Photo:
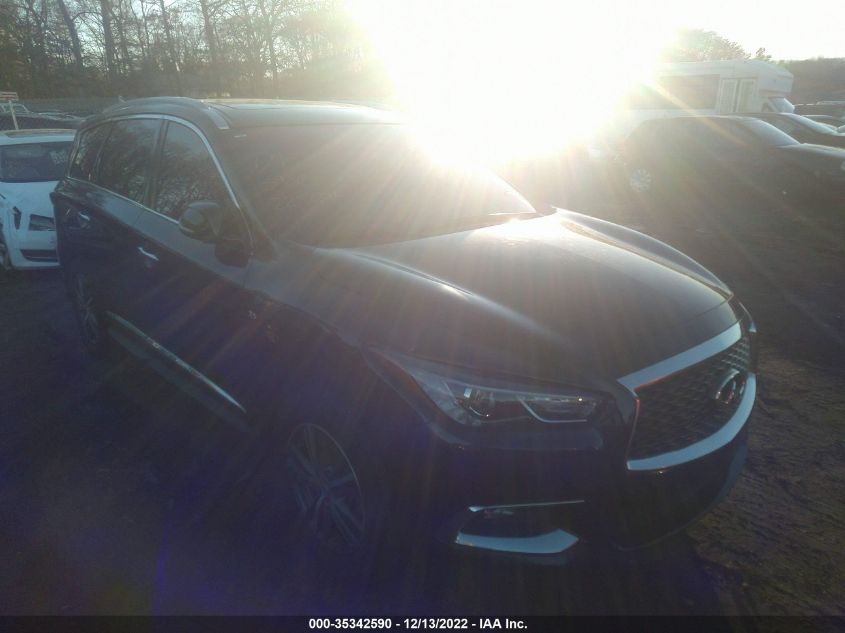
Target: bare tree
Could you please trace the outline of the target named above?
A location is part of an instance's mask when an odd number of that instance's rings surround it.
[[[111,7],[110,0],[99,0],[100,14],[104,44],[104,55],[106,68],[110,82],[117,78],[117,70],[115,62],[115,47],[112,26]]]
[[[340,0],[0,0],[0,80],[4,89],[12,89],[30,97],[79,94],[136,96],[169,93],[202,95],[309,96],[311,88],[354,71],[348,61],[358,54],[354,40],[361,37],[343,25],[345,18],[338,9]],[[354,78],[350,75],[345,85],[354,85]]]
[[[176,90],[178,95],[182,94],[181,80],[177,60],[176,52],[170,24],[165,7],[164,0],[159,0],[159,4],[161,13],[161,17],[166,39],[169,58],[169,64],[171,69],[172,75],[175,79],[176,85]]]
[[[69,11],[65,0],[57,0],[64,24],[71,42],[72,49],[77,72],[81,75],[84,71],[84,64],[81,45],[74,20]]]

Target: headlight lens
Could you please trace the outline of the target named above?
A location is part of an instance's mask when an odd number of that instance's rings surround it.
[[[28,228],[32,231],[42,231],[55,230],[55,226],[54,219],[49,217],[38,215],[31,215]]]
[[[507,423],[538,422],[552,424],[587,422],[596,411],[601,401],[600,397],[577,389],[503,385],[497,381],[468,379],[464,376],[452,375],[448,369],[413,361],[401,360],[397,363],[406,370],[427,396],[451,419],[463,425],[475,427]]]

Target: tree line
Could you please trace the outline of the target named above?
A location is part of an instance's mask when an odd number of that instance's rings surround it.
[[[132,97],[171,94],[200,97],[233,96],[390,101],[392,86],[360,27],[348,15],[342,0],[0,0],[0,90],[15,90],[24,98],[89,97]],[[764,48],[751,55],[740,45],[711,31],[686,29],[660,55],[664,61],[699,61],[737,58],[771,60]],[[782,63],[796,75],[794,96],[801,102],[836,96],[845,89],[845,59],[824,59]]]
[[[337,0],[0,0],[0,90],[17,90],[22,98],[176,94],[195,96],[303,96],[329,98],[341,92],[344,98],[377,99],[383,91],[380,70],[367,50],[367,40]]]

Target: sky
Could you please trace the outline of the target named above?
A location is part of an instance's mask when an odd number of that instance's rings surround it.
[[[353,16],[366,29],[396,88],[398,104],[443,142],[458,141],[474,150],[477,159],[505,147],[508,153],[532,153],[596,129],[613,116],[614,103],[634,84],[652,79],[659,53],[683,27],[712,30],[742,45],[750,54],[763,47],[775,59],[797,59],[820,56],[845,57],[845,39],[840,28],[845,0],[804,0],[800,2],[736,0],[462,0],[347,0]]]
[[[787,2],[780,0],[765,2],[746,0],[708,0],[704,2],[693,2],[683,1],[669,2],[644,0],[636,3],[643,10],[658,13],[666,13],[668,26],[683,26],[714,31],[740,44],[752,53],[762,46],[776,59],[802,59],[816,57],[845,57],[845,38],[842,33],[843,26],[842,17],[845,6],[841,0],[804,0],[800,2]]]
[[[594,31],[607,27],[611,33],[630,25],[630,31],[643,28],[650,33],[661,33],[666,36],[675,29],[684,27],[711,30],[739,43],[752,53],[762,46],[776,59],[801,59],[815,57],[845,57],[845,38],[842,33],[843,0],[804,0],[800,2],[780,0],[584,0],[577,1],[555,0],[448,0],[349,0],[354,7],[375,7],[374,13],[412,16],[427,11],[439,17],[453,14],[457,19],[475,12],[520,13],[537,16],[542,20],[544,15],[563,26],[567,23],[576,23]]]

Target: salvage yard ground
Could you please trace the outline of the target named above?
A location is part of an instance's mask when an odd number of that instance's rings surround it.
[[[246,510],[237,477],[226,475],[233,461],[231,438],[200,419],[194,406],[133,363],[110,368],[92,363],[83,355],[58,274],[6,275],[0,286],[0,614],[207,613],[510,614],[603,613],[845,615],[845,217],[845,207],[801,209],[775,204],[714,212],[687,208],[682,219],[667,208],[644,208],[636,219],[599,204],[589,212],[641,226],[698,259],[731,285],[758,321],[762,342],[759,401],[751,421],[749,459],[737,486],[725,501],[682,535],[652,550],[623,555],[604,552],[566,568],[525,568],[511,563],[460,556],[423,546],[400,578],[375,575],[369,585],[348,587],[340,579],[316,577],[305,556],[286,547],[262,516]]]

